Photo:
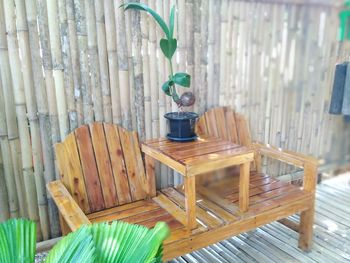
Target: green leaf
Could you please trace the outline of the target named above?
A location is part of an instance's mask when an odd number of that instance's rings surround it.
[[[59,242],[50,252],[46,258],[45,263],[67,263],[74,262],[91,263],[95,262],[95,249],[91,233],[87,226],[83,226],[74,232],[69,234],[61,240]]]
[[[170,35],[169,39],[172,39],[173,37],[174,28],[175,12],[175,5],[173,5],[170,13],[169,22],[169,31]]]
[[[34,222],[28,220],[22,219],[12,219],[0,224],[0,262],[3,263],[29,263],[34,262],[36,242],[36,226]]]
[[[171,59],[175,52],[177,47],[177,40],[175,39],[161,39],[160,42],[160,46],[163,53],[168,59]]]
[[[190,75],[186,73],[180,73],[182,72],[174,74],[173,78],[172,79],[175,83],[184,87],[189,87],[191,82],[191,77]]]
[[[166,81],[162,86],[162,89],[165,93],[166,95],[171,96],[171,92],[170,87],[174,85],[174,82],[172,80],[168,80],[170,81]]]
[[[132,9],[139,10],[147,12],[151,15],[153,16],[153,17],[162,29],[168,39],[171,39],[172,37],[170,34],[168,26],[166,24],[159,14],[152,9],[146,5],[141,3],[126,3],[124,4],[123,4],[119,7],[123,7],[125,11],[129,9]]]

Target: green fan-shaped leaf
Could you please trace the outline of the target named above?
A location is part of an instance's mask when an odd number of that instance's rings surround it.
[[[175,39],[161,39],[160,42],[160,46],[163,53],[168,59],[171,59],[175,52],[177,47],[177,40]]]
[[[95,249],[92,237],[90,230],[88,226],[83,226],[74,232],[69,234],[60,241],[50,252],[47,257],[45,261],[47,263],[80,263],[91,263],[95,262]]]
[[[174,27],[175,21],[174,23],[175,19],[175,5],[173,5],[170,12],[169,21],[169,32],[170,36],[169,39],[172,39],[173,37]]]
[[[0,224],[0,263],[12,263],[14,262],[19,263],[29,263],[34,262],[36,241],[36,226],[34,222],[28,220],[22,219],[12,219]]]
[[[180,72],[181,73],[178,73],[174,74],[173,78],[172,79],[175,83],[184,87],[189,87],[191,82],[191,78],[189,74]]]
[[[168,27],[164,21],[157,12],[156,12],[152,9],[146,5],[141,3],[136,3],[132,2],[130,3],[126,3],[120,6],[124,8],[124,10],[132,9],[139,10],[147,12],[151,15],[153,16],[153,17],[162,29],[168,39],[170,39],[172,38]]]

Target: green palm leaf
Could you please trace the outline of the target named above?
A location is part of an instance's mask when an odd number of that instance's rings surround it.
[[[170,39],[172,38],[168,27],[164,20],[162,19],[158,13],[157,13],[152,9],[146,5],[141,3],[135,3],[131,2],[133,3],[126,3],[120,6],[124,8],[124,10],[133,9],[139,10],[147,12],[151,15],[153,16],[153,17],[162,29],[164,32],[167,38]]]
[[[69,234],[58,243],[50,252],[47,257],[45,261],[47,263],[91,263],[95,262],[95,250],[94,245],[89,227],[83,226],[74,232]]]
[[[0,224],[0,262],[5,263],[22,263],[34,262],[36,241],[36,226],[34,222],[28,220],[22,219],[12,219]]]

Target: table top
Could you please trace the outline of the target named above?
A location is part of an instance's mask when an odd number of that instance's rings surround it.
[[[231,166],[253,161],[255,151],[247,147],[238,145],[231,142],[223,140],[219,138],[209,137],[201,137],[196,140],[189,142],[175,142],[164,138],[149,140],[143,143],[142,144],[142,151],[147,155],[169,166],[184,176],[190,176],[228,167]]]

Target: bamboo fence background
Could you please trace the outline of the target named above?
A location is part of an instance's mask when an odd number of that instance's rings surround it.
[[[0,0],[0,222],[11,217],[25,216],[37,221],[39,238],[46,239],[59,235],[57,211],[46,191],[45,184],[57,177],[54,161],[53,144],[62,140],[68,133],[82,124],[97,121],[113,122],[138,131],[141,139],[164,136],[166,132],[165,113],[175,109],[175,105],[165,96],[160,87],[168,74],[168,67],[162,55],[158,44],[162,36],[160,29],[147,15],[132,11],[124,13],[119,7],[123,0]],[[167,19],[172,4],[177,4],[178,14],[176,35],[179,45],[174,69],[192,74],[192,88],[198,100],[192,110],[202,113],[207,109],[217,105],[231,106],[249,118],[253,139],[320,157],[331,163],[342,162],[348,158],[350,150],[350,127],[341,118],[327,114],[335,63],[349,59],[349,43],[338,44],[337,39],[338,17],[341,1],[315,0],[306,2],[301,0],[260,0],[256,1],[212,0],[144,0],[149,5]],[[162,175],[157,177],[157,186],[163,186],[178,183],[180,178],[164,167],[157,167]],[[273,164],[271,169],[280,173],[289,172],[287,168]]]

